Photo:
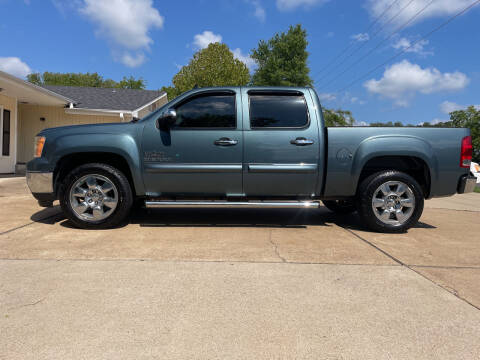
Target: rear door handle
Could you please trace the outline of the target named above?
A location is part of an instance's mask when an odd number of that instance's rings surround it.
[[[229,138],[225,138],[225,137],[214,141],[214,144],[218,146],[233,146],[237,144],[238,142],[239,141],[235,140]]]
[[[297,146],[305,146],[314,144],[314,141],[309,139],[307,139],[303,137],[299,137],[294,140],[291,140],[290,143]]]

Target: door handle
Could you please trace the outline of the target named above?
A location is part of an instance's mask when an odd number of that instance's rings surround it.
[[[225,137],[214,141],[214,144],[218,146],[232,146],[237,144],[238,142],[239,141],[235,140],[229,138],[225,138]]]
[[[314,144],[314,141],[309,139],[307,139],[303,137],[299,137],[294,140],[291,140],[290,143],[297,146],[305,146]]]

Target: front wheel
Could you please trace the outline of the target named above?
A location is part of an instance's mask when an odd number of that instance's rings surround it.
[[[115,168],[105,164],[93,163],[79,166],[66,176],[62,183],[60,190],[59,196],[61,208],[68,219],[78,227],[94,229],[109,228],[116,226],[122,222],[128,215],[133,203],[133,197],[131,188],[128,180],[122,172]]]
[[[404,232],[413,226],[417,223],[423,211],[424,201],[423,193],[421,188],[417,181],[407,174],[399,171],[384,171],[372,175],[363,180],[359,187],[357,195],[357,209],[364,223],[372,230],[381,232],[396,233]]]

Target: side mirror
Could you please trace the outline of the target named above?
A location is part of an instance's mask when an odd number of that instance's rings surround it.
[[[171,127],[171,126],[175,124],[177,117],[176,111],[173,109],[169,109],[161,115],[157,120],[157,128],[160,129],[167,129]]]

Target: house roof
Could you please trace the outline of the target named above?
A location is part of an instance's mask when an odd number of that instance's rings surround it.
[[[74,101],[70,99],[70,98],[33,84],[7,73],[0,71],[0,93],[10,97],[16,98],[19,103],[25,103],[50,106],[63,106]]]
[[[43,88],[73,100],[75,108],[83,109],[114,110],[134,111],[150,103],[156,99],[167,94],[162,91],[130,89],[105,88],[89,87],[59,86],[50,86],[44,85]]]

